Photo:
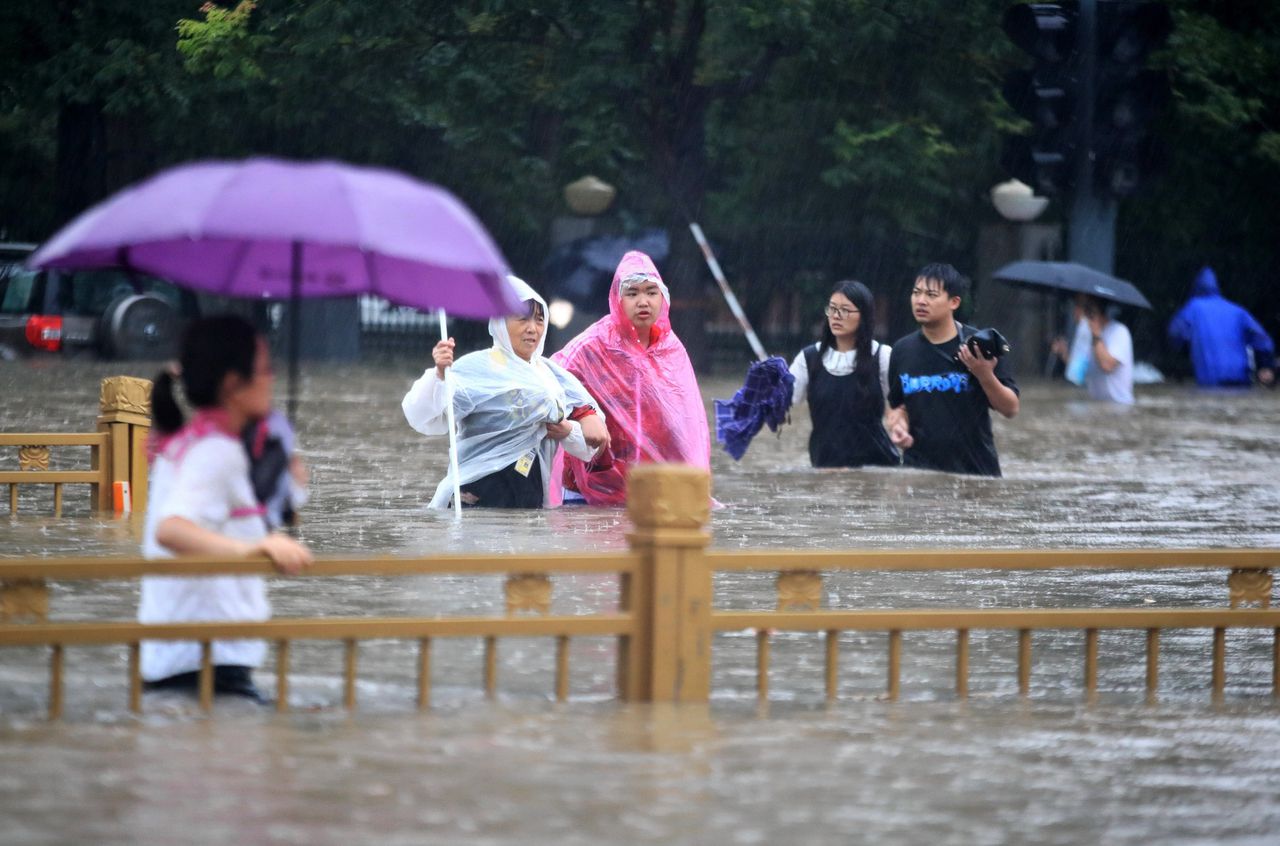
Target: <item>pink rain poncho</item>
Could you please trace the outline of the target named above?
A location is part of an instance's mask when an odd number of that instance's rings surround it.
[[[670,295],[651,259],[645,253],[631,251],[622,258],[614,274],[609,297],[610,314],[601,318],[551,358],[579,379],[603,409],[611,442],[609,450],[588,463],[570,456],[563,458],[564,472],[553,472],[553,479],[580,493],[589,505],[625,505],[627,472],[636,463],[682,462],[709,470],[710,444],[706,412],[688,354],[669,324]],[[650,332],[649,347],[641,346],[635,328],[624,313],[621,301],[621,282],[638,277],[657,282],[663,295],[660,313]]]

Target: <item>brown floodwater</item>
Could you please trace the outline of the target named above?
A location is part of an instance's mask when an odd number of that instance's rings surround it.
[[[614,700],[612,641],[588,638],[573,641],[569,703],[553,703],[554,644],[538,639],[501,641],[497,701],[483,698],[479,641],[438,641],[433,657],[433,710],[415,711],[415,646],[391,640],[361,644],[358,713],[343,712],[341,646],[300,642],[292,655],[291,715],[220,699],[210,720],[182,695],[147,693],[141,718],[126,711],[124,649],[68,649],[65,719],[45,722],[47,652],[33,648],[0,651],[0,828],[7,843],[590,843],[603,842],[1215,843],[1268,844],[1280,841],[1280,710],[1271,698],[1271,633],[1234,631],[1229,635],[1227,699],[1211,702],[1209,632],[1169,631],[1161,639],[1160,704],[1144,705],[1143,632],[1102,634],[1099,703],[1081,703],[1082,635],[1037,633],[1031,698],[1017,698],[1016,634],[974,632],[969,702],[954,700],[953,634],[908,634],[904,639],[901,702],[883,700],[887,637],[849,632],[841,640],[840,701],[823,704],[823,644],[811,635],[780,633],[774,637],[769,707],[756,705],[754,634],[722,633],[714,644],[713,698],[709,707],[628,706]],[[814,471],[806,465],[808,422],[803,406],[779,436],[763,432],[741,463],[714,454],[713,545],[722,549],[1280,547],[1280,392],[1204,392],[1189,386],[1140,386],[1133,410],[1092,404],[1067,385],[1030,382],[1017,420],[995,422],[1005,479],[993,480],[900,470]],[[322,555],[625,549],[623,512],[575,507],[534,513],[470,512],[461,523],[424,508],[446,464],[443,440],[421,438],[403,422],[398,402],[419,369],[403,362],[349,367],[304,364],[298,432],[314,481],[301,535]],[[826,580],[826,605],[843,608],[1223,605],[1226,591],[1220,571],[1122,573],[1008,572],[835,574]],[[277,616],[501,613],[499,578],[355,578],[278,580],[270,586]],[[0,431],[91,431],[101,377],[118,373],[151,376],[151,366],[49,360],[0,364]],[[84,491],[71,488],[65,518],[53,519],[51,492],[24,493],[18,517],[0,517],[0,556],[134,555],[138,538],[130,523],[91,516]],[[136,608],[136,583],[55,584],[51,612],[56,619],[128,619]],[[615,606],[618,586],[611,576],[556,578],[555,611],[580,614]],[[766,573],[717,576],[718,607],[771,608],[774,576]],[[737,385],[724,378],[704,381],[705,396],[727,398]],[[54,466],[87,464],[75,449]],[[16,449],[0,455],[0,468],[16,467]]]

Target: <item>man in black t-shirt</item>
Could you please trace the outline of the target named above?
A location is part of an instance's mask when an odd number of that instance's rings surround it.
[[[1018,389],[1004,358],[986,358],[962,342],[976,331],[955,321],[954,314],[969,290],[969,281],[949,264],[929,264],[918,273],[911,292],[912,311],[920,329],[894,343],[889,366],[889,429],[891,440],[902,450],[904,466],[998,477],[1002,474],[993,440],[989,409],[993,408],[1008,419],[1017,415],[1020,403]]]

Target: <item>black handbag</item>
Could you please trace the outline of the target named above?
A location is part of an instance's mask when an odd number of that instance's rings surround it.
[[[266,426],[264,422],[256,421],[247,425],[242,434],[242,440],[250,460],[250,477],[255,497],[259,503],[265,503],[277,490],[284,474],[288,472],[289,458],[280,439],[274,436],[259,437],[260,427]]]

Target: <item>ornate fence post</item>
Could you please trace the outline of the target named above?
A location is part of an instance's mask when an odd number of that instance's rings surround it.
[[[149,380],[125,376],[105,378],[101,384],[98,431],[110,434],[109,456],[96,456],[94,469],[100,469],[100,462],[107,462],[111,482],[128,481],[131,491],[133,511],[145,512],[148,492],[148,471],[146,443],[151,425],[151,394],[152,384]],[[109,485],[107,490],[98,490],[96,494],[99,510],[108,511],[112,509],[112,491]]]
[[[622,602],[636,616],[636,635],[623,643],[619,656],[620,684],[623,698],[631,701],[706,702],[710,693],[712,577],[703,553],[710,539],[707,529],[710,513],[710,476],[705,470],[685,465],[661,464],[635,467],[628,477],[628,513],[635,530],[628,535],[630,547],[642,557],[641,569],[624,584]]]

